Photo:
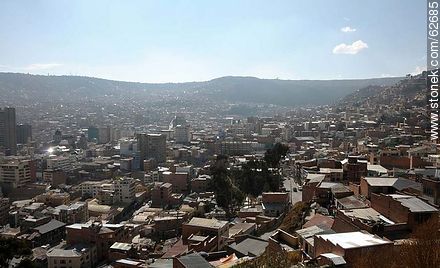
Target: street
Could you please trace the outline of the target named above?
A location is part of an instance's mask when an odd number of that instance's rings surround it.
[[[286,190],[290,192],[290,196],[292,205],[293,205],[297,202],[302,201],[302,191],[299,191],[298,188],[299,187],[292,177],[285,177],[283,183]],[[296,190],[298,191],[294,191],[294,188],[298,189]]]

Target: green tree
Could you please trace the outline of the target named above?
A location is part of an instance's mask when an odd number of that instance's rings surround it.
[[[28,256],[32,254],[32,250],[31,249],[24,241],[16,239],[0,239],[0,267],[8,267],[9,261],[15,256]]]
[[[281,143],[276,143],[273,147],[273,148],[267,150],[265,153],[264,159],[269,167],[274,168],[278,168],[282,157],[285,157],[289,150],[288,146]]]
[[[226,212],[228,216],[231,216],[233,212],[235,207],[241,205],[244,199],[244,196],[240,189],[234,184],[232,179],[230,175],[230,172],[227,168],[227,157],[219,155],[215,162],[211,167],[211,174],[214,178],[211,180],[210,189],[215,193],[217,205],[223,208]]]
[[[250,196],[255,197],[259,196],[262,192],[267,191],[278,191],[280,182],[280,175],[275,172],[270,171],[268,165],[266,161],[258,160],[251,160],[246,163],[242,165],[241,169],[234,170],[233,175],[237,184],[241,191]]]

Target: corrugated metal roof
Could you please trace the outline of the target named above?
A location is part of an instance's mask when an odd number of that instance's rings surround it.
[[[388,195],[390,196],[394,199],[398,201],[404,206],[408,208],[411,212],[435,212],[439,210],[436,208],[426,203],[420,199],[416,197],[412,196],[395,194],[391,194],[393,195]]]
[[[392,187],[397,180],[397,178],[385,177],[366,177],[364,178],[370,186],[378,187],[382,187],[387,186]]]
[[[201,218],[193,217],[189,223],[188,224],[188,225],[199,226],[209,228],[221,228],[225,226],[225,225],[229,223],[226,221],[222,221],[214,219]]]
[[[66,224],[62,222],[52,219],[51,221],[47,223],[40,226],[34,228],[34,230],[38,231],[40,234],[44,234],[52,231],[62,227],[66,226]]]
[[[345,265],[346,263],[345,259],[341,256],[331,253],[324,253],[320,255],[332,261],[334,265]]]
[[[385,244],[394,243],[393,242],[382,239],[374,235],[368,233],[360,232],[349,232],[345,233],[328,234],[320,235],[316,236],[320,238],[328,241],[335,245],[338,245],[345,249],[372,246],[381,245]]]
[[[132,247],[132,245],[127,243],[116,242],[109,248],[112,249],[116,250],[129,251]]]

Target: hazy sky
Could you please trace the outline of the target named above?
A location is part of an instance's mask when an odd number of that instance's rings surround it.
[[[426,66],[425,0],[339,0],[267,1],[213,0],[102,1],[86,0],[82,1],[40,0],[0,0],[0,72],[19,72],[41,74],[67,74],[92,76],[120,80],[150,82],[200,81],[228,75],[241,75],[265,78],[296,79],[317,79],[360,78],[403,75],[421,70]]]

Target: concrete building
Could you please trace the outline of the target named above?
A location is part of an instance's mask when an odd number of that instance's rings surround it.
[[[66,172],[70,172],[73,168],[72,161],[69,157],[62,156],[59,156],[55,157],[47,159],[46,164],[47,162],[47,169],[56,170],[61,170]]]
[[[76,245],[63,248],[52,248],[46,253],[47,257],[48,264],[48,268],[60,268],[64,267],[79,268],[89,268],[94,267],[97,262],[97,251],[95,246],[90,247],[82,244],[78,244]]]
[[[82,183],[80,188],[83,196],[87,196],[97,198],[107,204],[111,204],[120,202],[125,203],[131,203],[135,198],[135,179],[127,177],[117,178],[110,181],[87,181]]]
[[[32,141],[32,126],[28,124],[21,124],[16,126],[16,130],[17,142],[19,144],[26,144],[31,141]]]
[[[95,222],[91,223],[90,222],[82,224],[74,224],[66,226],[66,244],[71,245],[83,244],[89,246],[96,246],[96,257],[98,261],[100,260],[107,259],[109,255],[109,248],[116,242],[126,242],[128,239],[128,229],[124,228],[124,225],[118,224],[103,224],[100,222]]]
[[[175,172],[175,173],[167,171],[168,172],[163,172],[163,182],[166,182],[172,184],[173,192],[178,193],[185,193],[189,192],[189,182],[190,184],[189,176],[187,172]]]
[[[27,161],[16,160],[0,165],[0,182],[3,187],[11,189],[14,188],[18,188],[23,186],[27,183],[31,182],[31,166],[30,161],[26,160]]]
[[[0,150],[2,149],[6,151],[7,154],[15,155],[16,153],[17,138],[16,134],[16,117],[15,108],[7,107],[3,109],[0,108]]]
[[[114,189],[116,197],[117,202],[127,203],[131,203],[135,198],[135,181],[133,178],[123,177],[125,178],[120,178],[113,180]]]
[[[188,243],[189,248],[193,248],[199,251],[213,251],[222,250],[226,246],[227,240],[229,236],[229,222],[225,221],[221,221],[216,219],[212,219],[200,218],[194,217],[187,223],[182,226],[182,238],[184,243]]]
[[[80,223],[88,221],[89,217],[88,207],[88,203],[86,202],[77,202],[70,205],[62,205],[55,207],[54,211],[52,213],[52,217],[62,222],[64,222],[68,224]]]
[[[170,203],[171,198],[172,194],[172,185],[169,183],[164,183],[158,182],[157,184],[156,182],[152,191],[152,207],[163,207],[169,205]]]
[[[139,154],[141,164],[145,160],[152,158],[158,163],[164,163],[166,160],[166,136],[162,134],[138,134],[137,137]]]
[[[89,141],[98,141],[99,135],[99,129],[97,127],[91,126],[88,129],[87,133],[88,135],[87,137]]]
[[[174,130],[174,133],[175,143],[180,144],[187,144],[191,141],[191,137],[190,126],[188,125],[177,125]]]

